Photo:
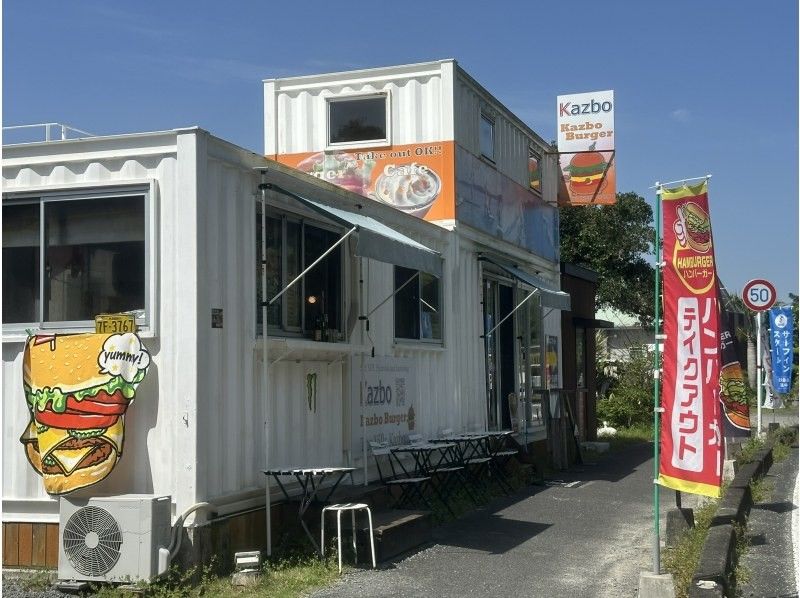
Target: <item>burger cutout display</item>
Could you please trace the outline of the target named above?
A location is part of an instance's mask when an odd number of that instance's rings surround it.
[[[577,195],[593,195],[599,192],[606,184],[605,179],[607,163],[602,153],[595,151],[596,143],[592,143],[588,152],[578,153],[573,156],[569,164],[564,170],[569,174],[569,188],[571,193]]]
[[[27,339],[23,360],[23,382],[30,419],[20,439],[24,447],[28,461],[43,478],[45,490],[52,495],[65,494],[96,483],[107,477],[121,457],[124,438],[124,415],[135,395],[136,388],[145,377],[151,357],[134,333],[120,334],[86,334],[37,336]]]
[[[700,253],[707,253],[711,248],[711,235],[710,220],[708,215],[701,207],[694,203],[690,202],[680,208],[680,217],[684,224],[684,228],[688,245],[694,250]]]

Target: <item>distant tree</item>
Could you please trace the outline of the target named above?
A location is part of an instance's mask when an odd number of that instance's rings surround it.
[[[647,255],[651,253],[655,234],[652,209],[641,196],[633,192],[617,193],[617,203],[613,205],[563,207],[560,211],[560,245],[562,261],[582,265],[598,273],[597,307],[609,307],[638,316],[644,326],[653,322],[654,268]]]

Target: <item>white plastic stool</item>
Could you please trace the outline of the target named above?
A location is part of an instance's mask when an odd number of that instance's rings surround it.
[[[342,512],[347,511],[351,511],[351,520],[353,532],[353,547],[356,560],[357,558],[355,515],[356,511],[365,510],[368,516],[369,528],[369,534],[373,569],[376,568],[376,561],[371,512],[368,505],[363,503],[343,503],[339,504],[335,504],[324,507],[321,514],[321,538],[320,545],[322,554],[324,557],[325,545],[325,515],[327,511],[336,512],[337,516],[338,563],[340,574],[342,570],[342,550],[341,517]]]

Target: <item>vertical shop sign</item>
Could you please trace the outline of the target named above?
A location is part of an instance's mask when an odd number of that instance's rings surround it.
[[[772,307],[769,312],[771,357],[772,367],[772,384],[774,392],[783,394],[788,393],[791,385],[793,362],[793,316],[790,307]]]
[[[557,119],[559,163],[567,194],[559,193],[559,203],[569,205],[615,204],[616,200],[616,167],[614,161],[615,148],[614,111],[614,90],[603,91],[557,96]]]
[[[698,185],[662,190],[664,232],[663,254],[666,264],[664,270],[664,331],[666,335],[663,358],[663,371],[661,445],[658,482],[662,485],[677,490],[715,497],[720,496],[723,453],[720,400],[720,338],[716,272],[707,195],[707,182]]]

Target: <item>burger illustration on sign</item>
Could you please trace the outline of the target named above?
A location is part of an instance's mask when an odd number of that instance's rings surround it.
[[[683,224],[686,241],[690,247],[699,253],[707,253],[711,248],[711,235],[710,220],[708,215],[701,207],[694,203],[689,202],[679,208],[679,217]]]
[[[45,490],[52,495],[65,494],[101,481],[108,476],[122,455],[124,435],[124,415],[148,369],[150,356],[135,333],[119,334],[86,334],[35,336],[27,340],[23,360],[23,383],[30,420],[20,439],[30,463],[43,478]]]
[[[720,396],[725,416],[735,427],[746,430],[750,430],[748,397],[742,371],[738,361],[722,367],[720,377]]]
[[[592,143],[589,147],[589,151],[575,154],[564,170],[569,174],[569,187],[572,194],[579,195],[593,195],[603,189],[606,185],[606,174],[608,165],[602,153],[595,151],[596,143]]]

